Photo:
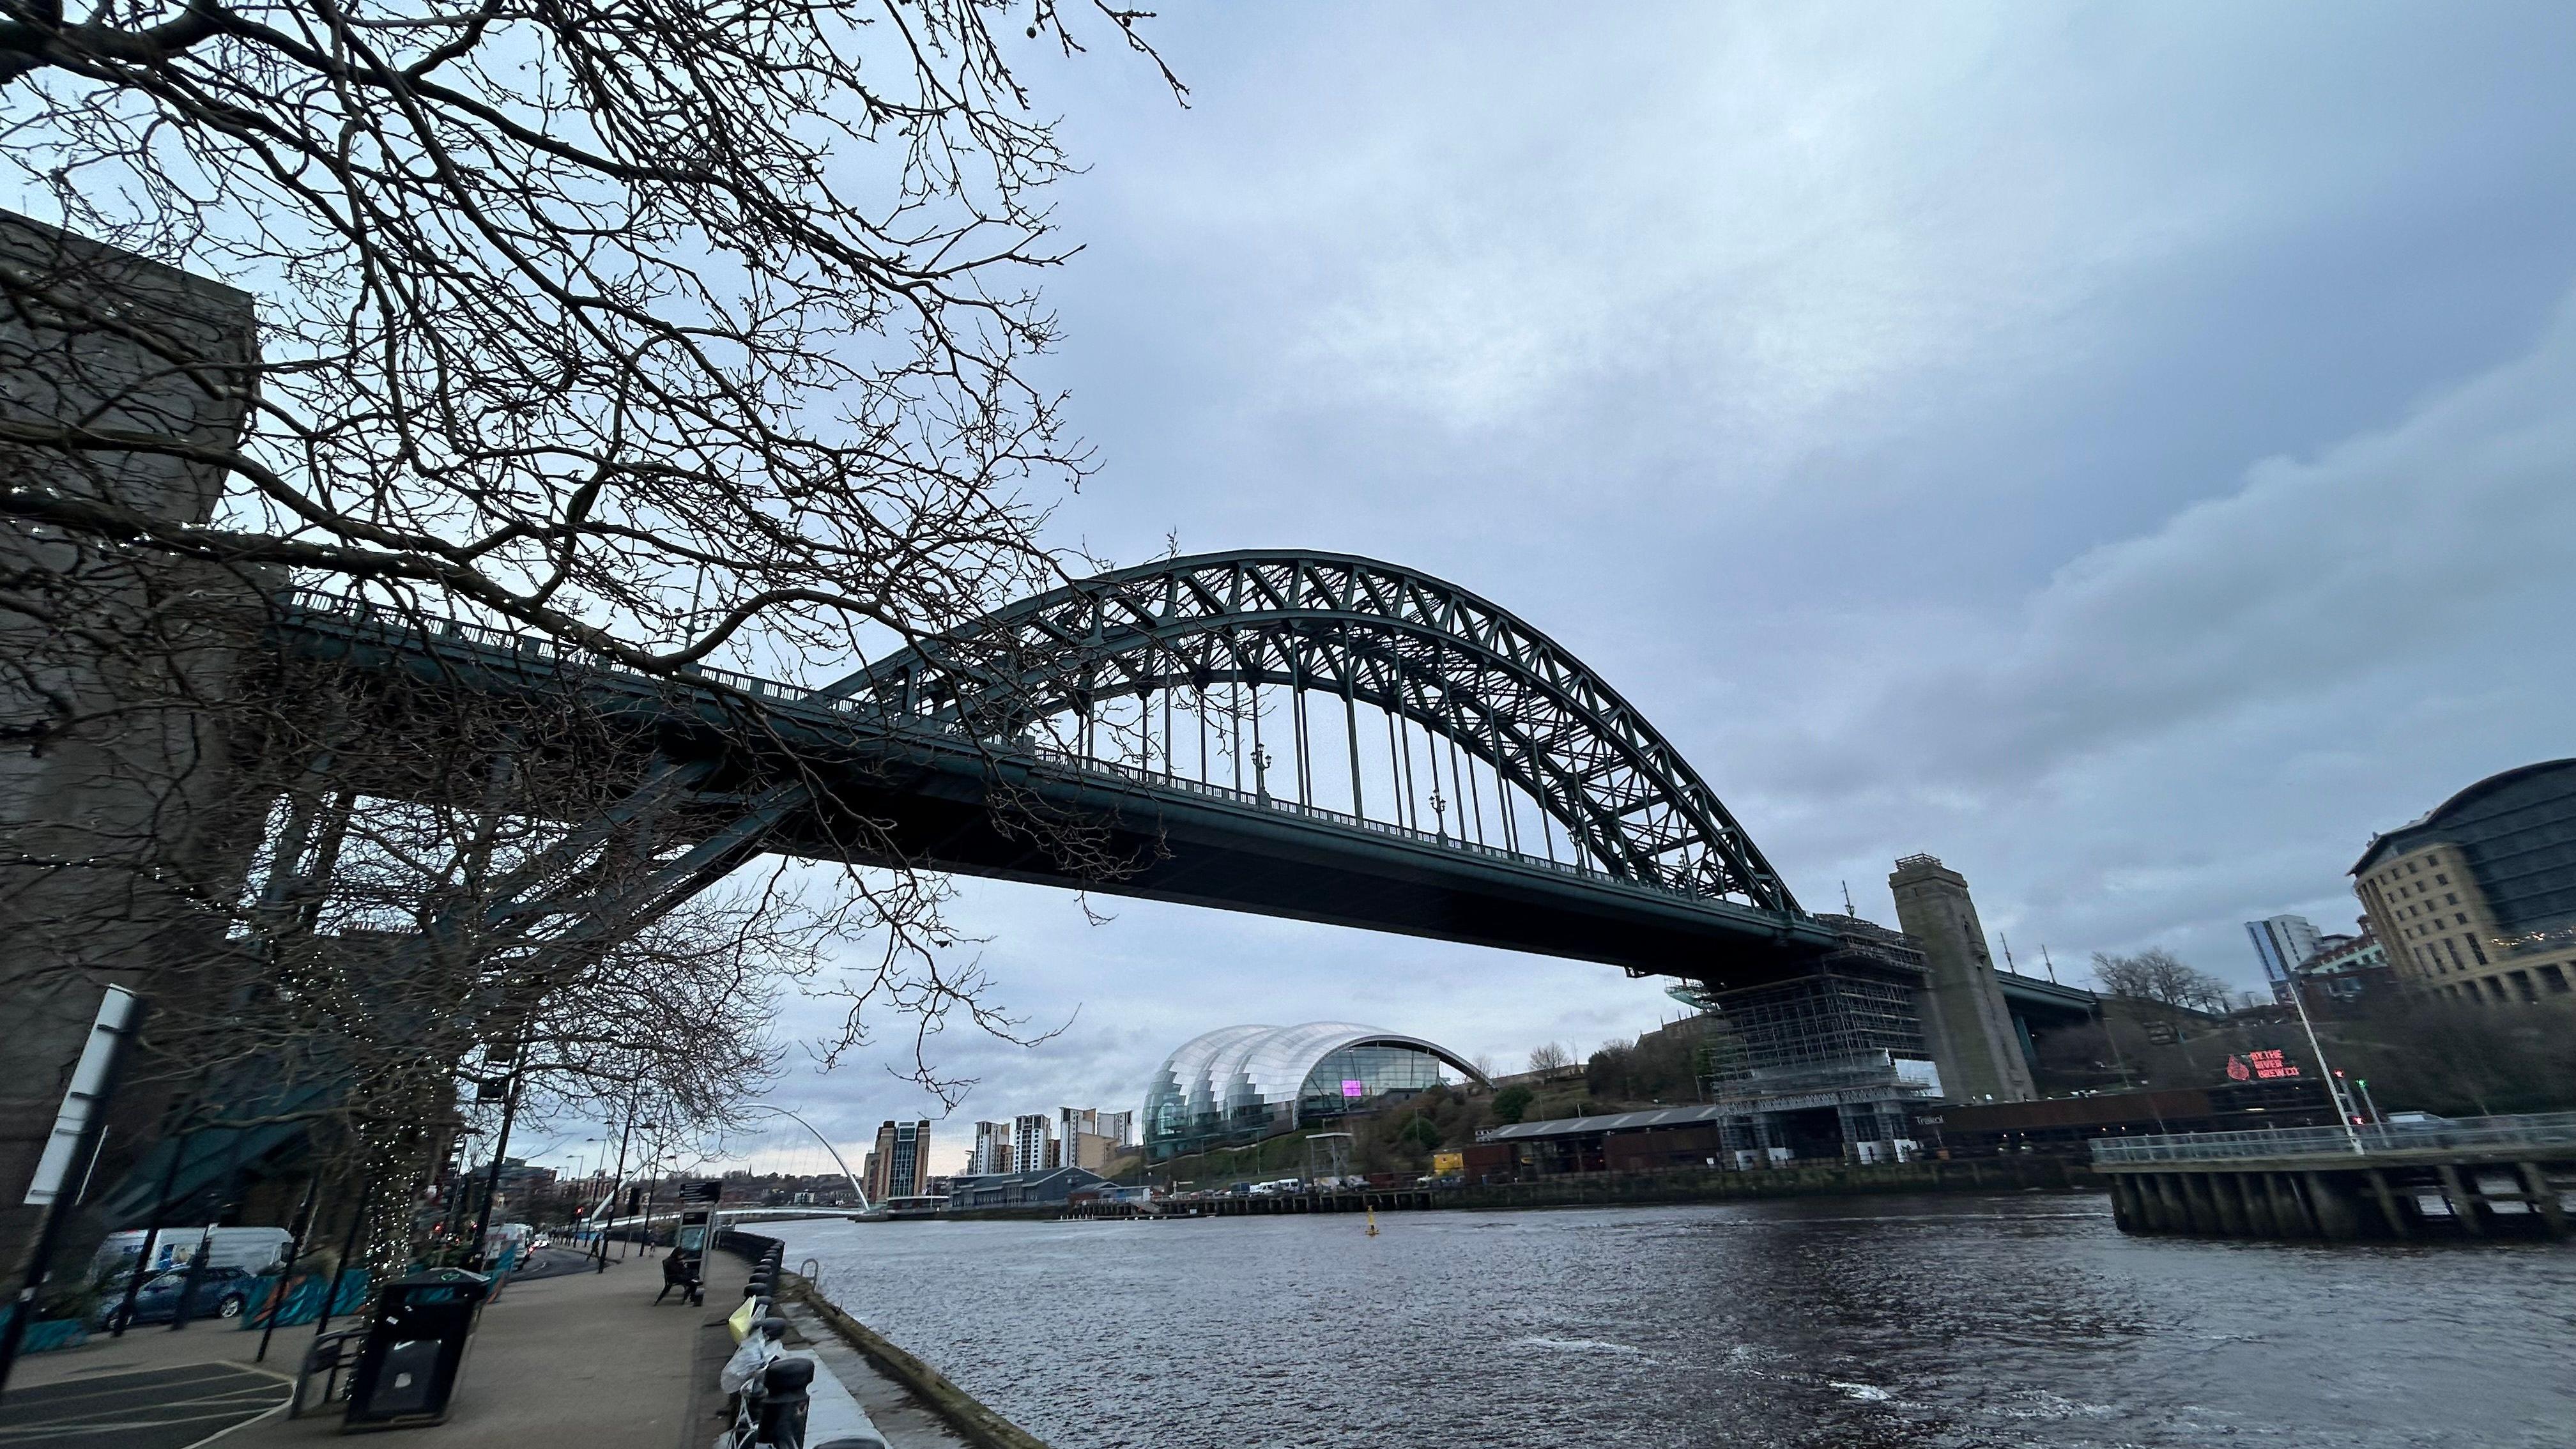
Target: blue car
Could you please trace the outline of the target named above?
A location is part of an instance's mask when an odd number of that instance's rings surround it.
[[[188,1274],[184,1268],[165,1271],[145,1280],[135,1295],[129,1318],[122,1289],[112,1292],[99,1312],[100,1326],[113,1330],[121,1320],[128,1324],[170,1321],[176,1317]],[[257,1283],[257,1276],[239,1267],[207,1267],[200,1271],[188,1316],[194,1318],[236,1319],[246,1310]]]

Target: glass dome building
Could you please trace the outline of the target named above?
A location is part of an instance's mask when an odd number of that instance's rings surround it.
[[[1320,1022],[1296,1026],[1242,1025],[1211,1031],[1184,1044],[1167,1058],[1149,1088],[1144,1107],[1145,1143],[1150,1156],[1159,1159],[1217,1143],[1245,1141],[1359,1112],[1423,1091],[1443,1080],[1442,1068],[1489,1086],[1484,1076],[1449,1050],[1427,1040],[1352,1023]]]

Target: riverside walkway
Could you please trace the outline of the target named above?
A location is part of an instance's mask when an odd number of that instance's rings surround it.
[[[559,1262],[544,1276],[514,1280],[484,1309],[447,1422],[402,1433],[437,1449],[704,1449],[724,1424],[717,1372],[735,1346],[723,1320],[742,1299],[746,1265],[722,1252],[710,1261],[705,1305],[654,1299],[662,1284],[658,1258],[639,1258],[600,1274]],[[340,1405],[286,1415],[296,1369],[314,1333],[310,1326],[277,1331],[266,1363],[252,1362],[260,1334],[209,1320],[175,1332],[157,1325],[22,1360],[0,1407],[0,1449],[66,1446],[84,1449],[278,1449],[339,1440]],[[813,1354],[868,1416],[891,1449],[1044,1449],[929,1372],[916,1368],[912,1377],[931,1381],[923,1392],[887,1373],[808,1306],[781,1304],[793,1347]]]
[[[703,1340],[716,1307],[652,1302],[660,1283],[656,1260],[637,1259],[603,1273],[576,1272],[513,1282],[483,1312],[452,1415],[444,1425],[414,1432],[435,1445],[559,1449],[679,1449],[711,1440],[718,1426],[711,1417],[701,1434],[690,1420]],[[312,1334],[311,1327],[278,1330],[265,1365],[250,1362],[261,1335],[226,1324],[200,1323],[180,1332],[146,1326],[109,1340],[22,1360],[0,1412],[0,1447],[97,1445],[104,1449],[187,1449],[220,1433],[224,1449],[320,1444],[338,1439],[341,1418],[335,1408],[291,1419],[283,1412],[296,1367]]]

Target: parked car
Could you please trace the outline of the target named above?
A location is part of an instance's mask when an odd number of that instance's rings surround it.
[[[247,1308],[259,1276],[237,1266],[209,1266],[200,1271],[195,1293],[190,1302],[190,1318],[237,1319]],[[147,1279],[136,1293],[128,1324],[174,1320],[188,1276],[184,1268],[166,1271]],[[99,1311],[100,1326],[113,1329],[126,1310],[122,1290],[112,1292]]]

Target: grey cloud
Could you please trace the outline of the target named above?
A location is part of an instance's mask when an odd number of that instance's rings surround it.
[[[2345,925],[2344,869],[2365,839],[2485,772],[2568,750],[2567,624],[2576,614],[2576,322],[2576,92],[2564,84],[2576,15],[2547,8],[1676,7],[1585,25],[1556,8],[1201,10],[1159,21],[1195,91],[1188,112],[1094,57],[1042,77],[1091,173],[1066,189],[1061,215],[1086,252],[1049,283],[1070,337],[1054,368],[1107,469],[1057,514],[1062,537],[1138,559],[1176,529],[1185,547],[1341,547],[1431,569],[1497,599],[1582,655],[1676,739],[1808,899],[1888,917],[1881,879],[1894,855],[1930,849],[1970,875],[1989,925],[2067,960],[2156,941],[2250,982],[2240,920],[2289,908]],[[1167,1048],[1211,1025],[1351,1015],[1512,1060],[1551,1037],[1588,1046],[1671,1013],[1658,988],[1597,967],[1129,902],[1095,928],[1060,894],[969,882],[956,907],[1016,1006],[1074,1029],[1030,1052],[949,1034],[947,1057],[984,1080],[960,1119],[1073,1104],[1131,1105]],[[859,1127],[926,1106],[862,1062],[792,1086]]]

